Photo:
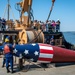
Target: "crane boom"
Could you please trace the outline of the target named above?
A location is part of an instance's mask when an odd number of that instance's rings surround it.
[[[51,15],[51,11],[52,12],[55,0],[52,0],[52,5],[48,16],[47,21],[48,21]]]
[[[29,21],[32,19],[30,18],[31,16],[30,17],[31,12],[32,0],[23,0],[20,2],[16,4],[20,5],[21,9],[20,22],[22,23],[24,19],[26,19],[26,23],[24,24],[29,25]],[[24,14],[26,11],[28,15],[25,16]],[[24,22],[25,22],[25,21],[24,20]]]
[[[30,5],[30,8],[32,4],[32,0],[22,0],[24,1],[20,2],[20,5],[22,9],[22,13],[27,12],[28,12],[29,8]]]

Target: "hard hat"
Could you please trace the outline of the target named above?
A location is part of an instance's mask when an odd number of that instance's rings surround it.
[[[10,37],[8,35],[5,39],[5,42],[9,42]]]
[[[9,39],[7,38],[6,37],[5,42],[9,42]]]

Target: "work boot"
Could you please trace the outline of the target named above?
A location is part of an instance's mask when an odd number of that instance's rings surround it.
[[[14,73],[15,71],[14,72],[12,68],[11,73]]]
[[[11,72],[9,71],[11,70],[7,70],[7,73]]]
[[[7,69],[7,73],[11,72],[10,71],[8,67]]]
[[[15,73],[15,71],[11,71],[11,73]]]

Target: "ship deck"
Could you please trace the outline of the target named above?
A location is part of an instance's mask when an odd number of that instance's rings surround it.
[[[67,64],[63,63],[65,64],[59,63],[56,65],[58,66],[56,67],[51,64],[50,67],[51,68],[44,68],[46,69],[36,66],[38,65],[33,65],[31,64],[29,71],[25,72],[24,70],[21,71],[17,70],[18,68],[17,69],[15,65],[14,64],[14,69],[16,72],[12,74],[15,75],[75,75],[75,64],[73,63],[69,64],[65,63]],[[13,75],[10,73],[6,73],[6,68],[5,67],[3,68],[1,67],[2,63],[2,58],[0,58],[0,75]],[[26,62],[26,64],[27,64],[27,63]],[[59,64],[59,67],[58,65]]]

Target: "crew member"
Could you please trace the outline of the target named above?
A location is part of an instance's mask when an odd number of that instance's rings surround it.
[[[50,40],[50,44],[53,45],[54,45],[54,36],[52,36]]]
[[[2,24],[3,32],[6,28],[6,21],[3,17],[2,19]]]
[[[9,38],[11,37],[7,36],[4,43],[2,44],[4,45],[9,43]],[[5,65],[6,61],[5,54],[3,57],[2,69]],[[4,53],[4,52],[3,50],[3,55]]]
[[[10,62],[11,71],[12,74],[13,72],[13,56],[12,49],[13,51],[13,46],[10,44],[9,44],[8,40],[10,40],[6,38],[5,41],[7,42],[4,46],[4,53],[6,60],[6,65],[7,73],[9,73],[10,72],[9,68],[9,64]]]

